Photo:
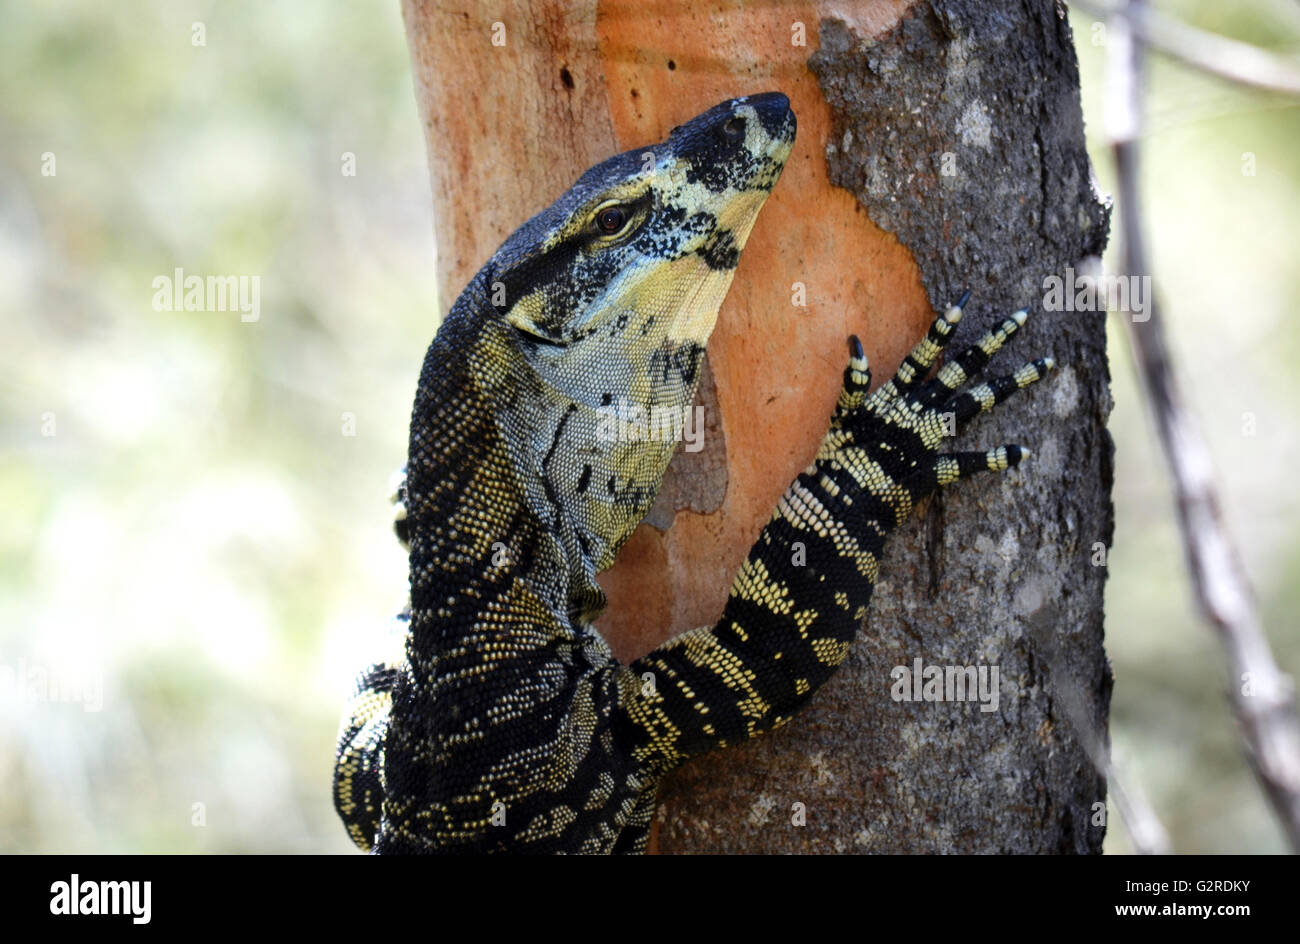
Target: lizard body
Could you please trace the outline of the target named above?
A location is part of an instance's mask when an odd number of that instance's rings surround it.
[[[357,846],[380,853],[506,851],[643,852],[660,778],[687,757],[753,737],[787,722],[842,662],[866,612],[885,540],[929,491],[974,471],[1012,468],[1026,452],[1019,447],[941,455],[949,413],[961,424],[1047,372],[1050,358],[1027,364],[1014,374],[958,392],[1025,319],[1021,312],[925,380],[961,316],[961,302],[937,319],[891,381],[869,396],[867,360],[855,337],[830,429],[810,466],[790,485],[737,575],[720,622],[682,634],[630,665],[619,664],[591,623],[605,603],[596,579],[650,508],[676,444],[668,440],[610,436],[610,410],[624,400],[647,411],[690,407],[704,348],[755,218],[781,173],[794,141],[795,120],[784,95],[773,93],[726,101],[675,130],[659,145],[619,155],[589,170],[567,193],[511,236],[459,296],[426,354],[414,407],[406,477],[398,491],[398,531],[410,550],[411,605],[394,623],[386,651],[362,673],[342,726],[334,782],[335,805]]]

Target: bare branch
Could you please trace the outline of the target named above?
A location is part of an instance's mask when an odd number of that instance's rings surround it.
[[[1172,851],[1167,832],[1147,800],[1136,779],[1130,781],[1112,759],[1102,768],[1121,818],[1126,825],[1134,853],[1142,855],[1167,855]]]
[[[1093,0],[1072,0],[1070,5],[1096,17],[1106,19],[1114,26],[1126,21],[1134,35],[1144,43],[1199,70],[1248,86],[1300,97],[1300,64],[1255,46],[1192,27],[1138,3],[1126,6],[1124,0],[1117,3],[1100,3]]]
[[[1278,668],[1265,637],[1243,567],[1225,526],[1213,478],[1211,454],[1196,422],[1185,407],[1164,336],[1162,314],[1153,296],[1144,321],[1127,316],[1133,347],[1172,474],[1185,550],[1198,603],[1218,631],[1228,653],[1232,682],[1229,693],[1257,776],[1281,819],[1294,848],[1300,852],[1300,723],[1297,719],[1293,681]],[[1130,275],[1150,275],[1144,238],[1137,168],[1142,115],[1141,91],[1144,42],[1129,25],[1142,22],[1142,0],[1128,0],[1125,14],[1114,16],[1111,23],[1112,79],[1108,126],[1115,157],[1122,227],[1124,271]]]
[[[1092,722],[1087,709],[1088,699],[1078,682],[1059,663],[1059,653],[1053,645],[1041,650],[1051,668],[1051,678],[1057,704],[1063,707],[1064,713],[1092,764],[1108,785],[1111,798],[1127,831],[1134,852],[1141,855],[1162,855],[1171,853],[1171,844],[1166,830],[1148,801],[1136,778],[1130,779],[1114,760],[1108,743],[1106,731]],[[1092,261],[1086,260],[1081,265],[1100,264],[1100,260],[1093,256]]]

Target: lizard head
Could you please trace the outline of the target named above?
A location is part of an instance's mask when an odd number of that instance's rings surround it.
[[[499,425],[531,505],[541,518],[555,523],[571,559],[578,553],[597,570],[603,569],[652,505],[694,398],[705,347],[755,219],[781,173],[793,145],[796,122],[785,95],[770,93],[725,101],[673,130],[663,142],[619,155],[591,168],[558,200],[512,235],[481,274],[492,306],[480,338],[474,376],[494,400]]]

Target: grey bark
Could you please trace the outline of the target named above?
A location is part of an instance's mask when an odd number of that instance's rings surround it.
[[[1106,786],[1093,760],[1105,760],[1111,675],[1103,648],[1104,553],[1112,538],[1112,444],[1104,426],[1110,409],[1104,313],[1043,312],[1044,278],[1082,267],[1104,249],[1110,214],[1093,190],[1079,102],[1077,63],[1065,11],[1053,0],[1002,3],[932,0],[918,3],[895,29],[872,41],[857,36],[836,18],[820,23],[820,48],[808,61],[832,110],[835,130],[825,148],[833,182],[850,190],[874,222],[891,231],[916,255],[933,306],[941,311],[968,286],[975,294],[954,346],[960,347],[1019,306],[1030,308],[1029,324],[987,371],[1004,374],[1031,357],[1052,354],[1060,367],[1054,374],[976,422],[954,448],[982,448],[1014,441],[1031,447],[1035,457],[1019,471],[962,481],[933,499],[890,541],[869,617],[846,663],[805,712],[776,734],[692,762],[672,777],[661,792],[659,847],[662,852],[954,852],[1097,853],[1102,848]],[[977,702],[895,701],[891,670],[920,658],[926,666],[998,666],[999,708],[985,713]]]

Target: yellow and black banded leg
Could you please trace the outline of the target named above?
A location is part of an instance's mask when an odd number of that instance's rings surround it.
[[[1008,444],[982,453],[938,453],[942,438],[961,431],[974,416],[991,409],[1017,391],[1042,378],[1055,364],[1050,357],[1027,363],[1012,374],[998,377],[961,392],[960,387],[979,373],[997,351],[1026,321],[1027,313],[1019,310],[943,367],[933,379],[918,383],[916,366],[933,364],[935,352],[927,351],[927,358],[908,356],[895,379],[872,395],[858,412],[838,417],[843,437],[825,444],[820,459],[827,459],[833,468],[841,464],[864,491],[893,510],[901,522],[919,499],[940,486],[978,471],[999,471],[1016,466],[1029,452],[1024,447]],[[955,325],[961,314],[960,303],[936,320],[935,325]],[[951,333],[932,330],[930,336],[941,335],[941,345],[951,339]]]
[[[333,798],[336,809],[354,843],[363,851],[371,851],[378,833],[384,795],[383,778],[384,748],[392,705],[392,694],[405,667],[404,643],[410,617],[409,610],[395,618],[383,643],[388,653],[360,672],[345,708],[338,739],[333,781]]]
[[[944,414],[955,413],[959,426],[1041,377],[1053,366],[1050,357],[1035,361],[1010,374],[959,393],[957,388],[977,374],[1027,317],[1020,311],[940,370],[933,380],[924,379],[959,323],[967,295],[936,320],[890,381],[869,396],[870,370],[859,340],[851,337],[849,362],[829,430],[815,460],[786,491],[736,577],[720,622],[678,636],[630,666],[632,679],[653,679],[651,686],[627,685],[620,707],[637,733],[632,739],[640,759],[665,769],[693,754],[754,736],[786,722],[843,661],[866,613],[886,537],[909,516],[917,501],[935,489],[974,472],[1003,470],[1017,466],[1029,451],[1015,444],[984,451],[937,452],[950,428]]]
[[[968,291],[941,316],[932,323],[925,336],[904,359],[893,378],[879,389],[871,398],[877,404],[883,404],[898,397],[904,397],[921,384],[932,365],[951,339],[962,316],[964,307],[970,296]],[[861,346],[855,335],[850,338],[850,345],[860,350]]]
[[[410,548],[410,527],[407,511],[407,470],[405,466],[393,474],[390,480],[390,502],[393,506],[393,522],[394,532],[403,548],[409,552]]]
[[[1048,356],[1025,364],[1013,374],[1000,376],[959,394],[949,401],[947,408],[955,414],[959,432],[972,417],[990,410],[1016,392],[1044,377],[1054,366],[1054,360]]]
[[[1028,319],[1024,310],[1015,313],[944,367],[914,397],[914,409],[926,409],[953,416],[957,433],[961,432],[975,416],[989,411],[1018,391],[1043,378],[1056,365],[1051,357],[1042,358],[1026,363],[1013,373],[980,383],[966,391],[959,391],[959,387],[980,371],[1003,345]],[[1031,452],[1021,445],[1007,444],[981,452],[968,451],[936,454],[930,464],[919,467],[904,483],[915,498],[963,477],[982,471],[1001,471],[1016,467]]]
[[[364,851],[371,851],[378,833],[384,792],[383,781],[384,750],[395,687],[406,666],[405,647],[411,619],[409,605],[391,621],[381,639],[378,658],[360,672],[345,706],[337,743],[333,782],[334,804],[354,843]],[[407,512],[407,470],[405,465],[390,478],[390,502],[394,508],[393,530],[404,549],[410,551],[410,536]]]
[[[868,361],[860,341],[855,335],[850,337],[850,360],[844,371],[842,388],[832,420],[832,425],[836,424],[840,417],[861,407],[866,400],[871,377]]]
[[[990,359],[1027,320],[1028,312],[1021,310],[1012,314],[996,328],[988,332],[977,342],[944,366],[916,399],[923,408],[931,406],[954,395],[968,380],[980,372]]]

